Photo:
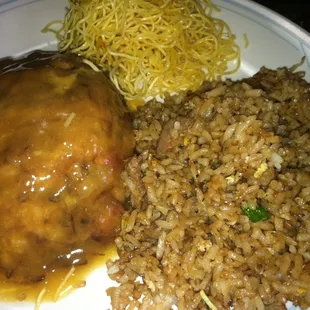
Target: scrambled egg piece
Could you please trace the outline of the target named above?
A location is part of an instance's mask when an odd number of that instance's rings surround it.
[[[209,251],[212,246],[212,244],[210,240],[201,240],[201,242],[199,242],[198,246],[198,250],[202,252],[205,252],[206,250]]]
[[[186,136],[184,138],[183,144],[184,146],[188,146],[190,143],[190,137]]]
[[[254,177],[257,179],[261,177],[264,172],[268,169],[268,167],[267,163],[264,162],[264,164],[263,162],[254,174]]]
[[[236,175],[231,175],[225,178],[227,182],[228,186],[230,184],[232,184],[236,183],[240,180],[241,176],[239,173],[234,174]]]
[[[231,175],[232,176],[226,177],[227,184],[233,184],[235,181],[235,177]]]
[[[307,292],[307,290],[303,288],[299,288],[297,289],[298,293],[298,294],[303,295],[305,295]]]

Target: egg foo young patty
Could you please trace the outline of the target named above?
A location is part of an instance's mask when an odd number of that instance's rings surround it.
[[[44,279],[47,269],[74,264],[83,264],[88,257],[87,246],[90,240],[104,242],[114,237],[123,209],[124,189],[119,175],[124,167],[123,160],[132,155],[134,144],[134,139],[130,118],[117,91],[103,74],[94,72],[80,64],[79,59],[63,55],[43,52],[32,54],[20,60],[5,59],[0,62],[0,230],[0,266],[10,280],[22,282],[34,282]]]
[[[302,79],[303,75],[284,68],[274,71],[263,68],[254,77],[236,82],[206,83],[199,92],[191,94],[180,103],[180,98],[166,100],[164,104],[153,101],[140,109],[135,115],[134,123],[137,155],[131,158],[123,175],[132,208],[123,215],[121,232],[116,240],[120,260],[108,263],[108,272],[110,277],[120,283],[119,287],[109,288],[108,293],[111,297],[113,309],[124,309],[128,306],[142,305],[140,309],[170,309],[174,303],[180,309],[229,309],[230,305],[236,309],[284,309],[284,303],[289,300],[305,309],[310,306],[310,209],[310,101],[309,84]]]

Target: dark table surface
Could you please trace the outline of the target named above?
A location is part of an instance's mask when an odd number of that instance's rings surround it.
[[[291,20],[309,32],[310,32],[310,0],[289,0],[291,1],[285,0],[255,0],[255,2],[259,3],[277,12]]]

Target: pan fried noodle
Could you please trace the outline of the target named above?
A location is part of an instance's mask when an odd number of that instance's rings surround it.
[[[293,73],[295,66],[290,69],[269,70],[264,68],[253,77],[242,81],[206,82],[200,91],[190,94],[185,98],[167,98],[164,103],[152,101],[139,109],[134,116],[137,155],[128,162],[123,177],[128,191],[128,209],[123,216],[121,232],[115,241],[118,249],[119,260],[107,263],[109,276],[121,286],[108,289],[113,309],[121,310],[126,309],[171,309],[175,304],[179,310],[198,309],[224,310],[232,307],[236,310],[283,310],[287,301],[307,310],[310,304],[310,86],[303,78],[303,73]]]
[[[239,68],[239,48],[235,42],[235,37],[226,23],[219,19],[212,17],[212,12],[219,10],[208,0],[201,1],[202,5],[196,0],[90,0],[86,1],[70,0],[70,8],[64,20],[62,28],[56,33],[60,40],[59,49],[83,56],[105,71],[109,71],[110,77],[118,89],[125,97],[127,101],[175,92],[186,89],[196,90],[204,80],[214,79],[219,75],[234,73]],[[234,69],[228,71],[228,62],[236,59],[236,65]],[[49,24],[43,31],[53,30]]]

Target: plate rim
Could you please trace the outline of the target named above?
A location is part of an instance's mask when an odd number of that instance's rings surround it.
[[[252,0],[222,0],[223,2],[234,5],[238,8],[244,9],[252,14],[257,15],[280,27],[283,31],[287,31],[293,36],[300,40],[300,42],[310,49],[310,32],[303,28],[299,25],[294,22],[283,15],[263,5]],[[27,5],[39,2],[43,2],[46,0],[32,0],[28,1],[16,0],[0,0],[0,7],[4,8],[3,12],[0,8],[0,14],[6,13],[7,11],[11,11],[17,9],[18,7]],[[18,5],[14,6],[15,2]],[[8,8],[6,9],[6,5]],[[10,6],[13,5],[13,7]]]
[[[253,14],[257,14],[266,19],[270,22],[279,26],[280,26],[283,31],[288,30],[291,35],[300,39],[303,44],[310,48],[310,32],[309,32],[294,22],[283,15],[263,5],[252,0],[222,0],[226,3],[229,3],[245,10]]]
[[[297,39],[300,43],[305,45],[305,47],[310,49],[310,32],[309,32],[294,22],[290,20],[286,17],[263,5],[255,2],[251,0],[221,0],[225,3],[230,4],[234,6],[238,9],[242,9],[248,12],[252,15],[267,20],[271,23],[280,27],[282,31],[288,31],[289,35]],[[0,0],[0,14],[8,11],[12,11],[22,6],[37,3],[43,3],[47,1],[54,1],[52,0],[4,0],[3,2]],[[1,12],[2,6],[5,11]],[[9,8],[12,4],[15,7]]]

